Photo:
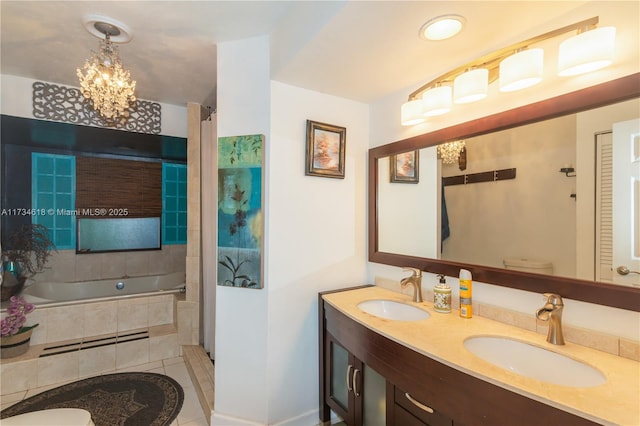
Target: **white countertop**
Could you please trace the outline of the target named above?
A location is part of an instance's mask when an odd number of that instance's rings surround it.
[[[372,330],[424,355],[465,373],[546,404],[600,423],[627,426],[640,426],[640,363],[635,361],[567,342],[566,345],[553,345],[546,342],[544,335],[477,316],[470,319],[460,318],[456,309],[449,314],[437,313],[430,302],[412,303],[410,297],[379,287],[369,287],[323,295],[324,300],[351,318]],[[601,371],[606,378],[606,383],[598,386],[581,388],[552,384],[526,377],[498,367],[474,355],[464,347],[463,343],[468,337],[481,336],[504,336],[538,346],[583,362]],[[359,302],[375,299],[395,300],[419,307],[432,314],[427,319],[409,322],[384,319],[366,313],[357,307]]]

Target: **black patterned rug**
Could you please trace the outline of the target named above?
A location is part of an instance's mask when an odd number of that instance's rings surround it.
[[[39,410],[59,408],[77,408],[89,411],[95,426],[168,426],[177,416],[183,404],[184,394],[182,387],[173,379],[165,375],[145,372],[130,372],[104,375],[81,380],[46,391],[17,403],[0,412],[0,419]]]

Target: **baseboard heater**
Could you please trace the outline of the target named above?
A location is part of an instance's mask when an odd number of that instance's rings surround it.
[[[44,357],[100,347],[147,339],[149,338],[149,331],[147,329],[121,334],[116,334],[94,338],[89,338],[81,341],[65,344],[45,347],[39,357]]]

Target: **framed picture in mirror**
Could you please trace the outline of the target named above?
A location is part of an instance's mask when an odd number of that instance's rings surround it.
[[[305,174],[309,176],[317,176],[343,179],[345,176],[345,158],[346,128],[338,126],[307,120],[306,143],[306,170]]]
[[[392,155],[390,159],[390,182],[401,183],[419,183],[419,150],[418,150]]]

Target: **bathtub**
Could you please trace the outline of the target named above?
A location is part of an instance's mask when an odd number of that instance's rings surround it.
[[[176,272],[163,275],[133,277],[75,282],[39,282],[35,281],[25,287],[21,294],[28,302],[38,304],[53,304],[60,305],[99,300],[106,300],[125,297],[137,297],[143,295],[174,293],[184,291],[185,281],[185,272]]]

